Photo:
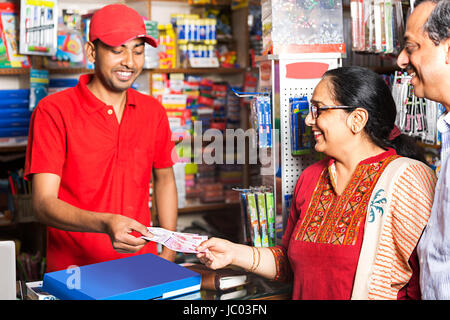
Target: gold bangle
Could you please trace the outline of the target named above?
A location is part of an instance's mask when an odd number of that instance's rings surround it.
[[[255,272],[259,266],[260,262],[260,252],[257,247],[256,249],[255,247],[256,252],[257,250],[258,256],[258,261],[255,267],[252,272]]]
[[[251,247],[252,251],[252,255],[253,259],[251,267],[247,270],[250,272],[254,272],[252,271],[255,263],[255,254],[254,247]]]

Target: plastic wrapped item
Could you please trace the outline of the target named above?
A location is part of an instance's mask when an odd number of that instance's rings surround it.
[[[343,33],[342,0],[264,0],[262,4],[263,48],[263,54],[307,53],[316,52],[345,52],[345,46]]]
[[[402,47],[404,29],[402,3],[398,0],[351,0],[352,34],[352,50],[364,52],[388,54],[398,54]]]
[[[145,44],[145,57],[144,68],[148,69],[157,68],[158,68],[159,64],[159,59],[158,50],[157,46],[156,48],[146,43]],[[147,20],[146,22],[145,20],[145,25],[147,34],[153,37],[154,39],[158,39],[158,23],[155,21],[151,21]]]

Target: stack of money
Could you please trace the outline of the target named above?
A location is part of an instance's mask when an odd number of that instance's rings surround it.
[[[148,231],[153,234],[153,238],[142,236],[141,238],[149,241],[153,241],[161,244],[174,251],[186,253],[199,253],[196,249],[201,243],[208,239],[208,237],[196,234],[175,232],[158,227],[148,227]]]

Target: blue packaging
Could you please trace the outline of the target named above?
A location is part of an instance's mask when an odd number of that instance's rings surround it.
[[[4,108],[6,109],[0,109],[0,121],[1,119],[12,118],[30,118],[32,113],[28,108],[12,108],[8,109]]]
[[[18,99],[22,100],[24,99],[28,100],[29,98],[30,90],[28,89],[13,89],[9,90],[0,90],[0,101],[4,99],[9,99],[7,100],[14,99]]]
[[[24,127],[28,127],[30,122],[30,119],[28,118],[0,118],[0,128],[9,128]]]
[[[28,136],[28,129],[29,131],[28,125],[27,127],[7,128],[0,128],[0,137],[2,138],[7,137],[7,138],[11,137],[15,137]]]
[[[267,148],[272,146],[271,135],[271,111],[270,96],[256,96],[256,108],[258,125],[259,147],[262,148]]]
[[[311,145],[311,128],[306,125],[305,119],[309,112],[309,106],[308,101],[306,96],[300,98],[294,97],[289,98],[290,109],[291,141],[291,151],[292,155],[301,155],[310,153]]]
[[[0,109],[18,109],[29,108],[29,101],[28,97],[26,98],[16,98],[4,99],[0,99]]]
[[[32,111],[37,105],[41,99],[47,96],[48,92],[49,78],[49,74],[48,70],[44,70],[30,69],[30,90],[29,107]]]
[[[49,80],[49,87],[52,88],[65,88],[74,87],[77,85],[78,81],[77,79],[73,78],[53,78]]]

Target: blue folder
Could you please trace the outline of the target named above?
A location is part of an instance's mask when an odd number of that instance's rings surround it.
[[[62,300],[143,300],[159,298],[165,299],[183,294],[200,290],[201,275],[188,269],[152,254],[143,254],[130,257],[83,266],[78,268],[46,273],[43,280],[43,290]]]

